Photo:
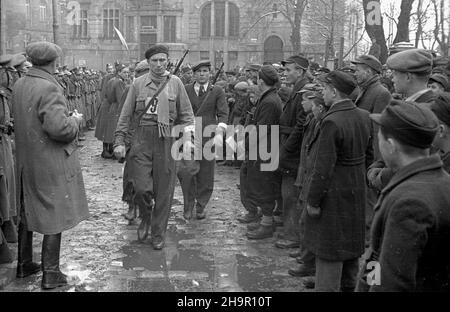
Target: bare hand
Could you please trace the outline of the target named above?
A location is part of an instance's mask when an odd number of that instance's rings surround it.
[[[121,159],[125,158],[126,154],[126,150],[125,146],[117,146],[114,150],[114,154],[117,159]]]

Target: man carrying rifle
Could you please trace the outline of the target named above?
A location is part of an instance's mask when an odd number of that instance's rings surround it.
[[[221,68],[212,82],[210,81],[211,73],[211,65],[210,61],[202,61],[191,68],[193,69],[195,82],[185,86],[197,122],[201,122],[202,134],[205,128],[212,125],[217,125],[216,132],[207,137],[203,137],[202,143],[202,147],[217,135],[217,144],[222,144],[222,139],[219,139],[221,133],[224,138],[227,125],[229,109],[223,89],[214,85],[220,73]],[[203,156],[199,162],[200,166],[200,170],[195,174],[188,172],[179,175],[179,177],[184,197],[184,216],[186,220],[192,219],[193,209],[196,205],[196,218],[200,220],[206,218],[205,208],[211,197],[214,187],[215,159],[209,160]]]
[[[161,250],[164,246],[165,237],[176,180],[176,167],[175,160],[171,152],[172,146],[176,139],[171,136],[173,125],[182,125],[186,135],[193,135],[195,130],[194,121],[194,116],[189,98],[181,81],[175,74],[171,74],[167,69],[169,51],[167,47],[162,45],[153,45],[145,54],[151,71],[146,75],[137,78],[131,86],[124,104],[115,134],[114,152],[118,159],[124,158],[126,153],[125,139],[131,126],[131,119],[136,121],[136,129],[131,142],[131,146],[127,160],[132,163],[129,173],[129,181],[133,184],[135,203],[144,217],[141,224],[145,224],[147,234],[149,224],[151,228],[152,245],[155,250]],[[183,148],[187,150],[194,148],[192,142],[188,141]]]

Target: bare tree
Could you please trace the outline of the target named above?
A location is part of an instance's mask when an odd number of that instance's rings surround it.
[[[409,32],[410,34],[409,28],[411,17],[412,8],[413,2],[416,0],[402,0],[401,5],[400,14],[398,18],[397,29],[397,34],[394,40],[394,43],[403,42],[409,42]]]
[[[444,0],[431,0],[434,9],[435,21],[434,30],[433,32],[435,41],[439,44],[439,48],[442,54],[446,56],[448,55],[448,46],[447,37],[445,34],[444,24],[445,22],[445,17]]]
[[[384,64],[386,62],[388,55],[388,48],[387,48],[385,35],[383,27],[383,18],[381,14],[380,5],[381,7],[380,0],[363,0],[363,6],[365,17],[365,29],[371,40],[376,39],[376,40],[380,47],[380,56],[379,58],[380,62]]]

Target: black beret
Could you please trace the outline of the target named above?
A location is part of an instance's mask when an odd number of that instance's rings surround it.
[[[448,126],[450,126],[450,93],[443,93],[438,96],[433,103],[430,108],[435,114],[439,120],[446,124]]]
[[[208,59],[208,61],[201,61],[196,64],[193,66],[192,67],[192,71],[194,72],[198,71],[201,67],[206,67],[210,68],[211,67],[211,63]]]
[[[326,83],[331,85],[338,90],[343,93],[347,95],[353,94],[352,93],[356,87],[356,83],[354,81],[353,77],[347,73],[340,71],[333,71],[325,75],[320,76],[319,79],[320,80]]]
[[[378,73],[381,73],[382,71],[382,65],[380,61],[375,57],[371,55],[361,55],[354,61],[351,62],[354,64],[363,64],[368,66],[374,70]]]
[[[152,56],[156,54],[163,53],[167,55],[168,57],[169,53],[169,49],[167,46],[159,44],[155,45],[154,45],[147,50],[145,54],[145,58],[148,59]]]
[[[438,119],[430,109],[413,102],[408,102],[393,99],[381,114],[370,114],[371,119],[384,128],[397,140],[406,145],[424,149],[430,148],[438,131],[439,123]]]
[[[284,67],[287,64],[291,64],[295,63],[305,70],[308,69],[309,65],[309,61],[305,58],[301,56],[297,55],[295,55],[290,57],[286,60],[281,62]]]
[[[263,80],[268,86],[274,86],[278,81],[279,83],[279,77],[278,73],[275,68],[271,65],[266,65],[262,66],[258,74],[259,74],[259,78]]]
[[[46,65],[56,60],[60,56],[62,55],[62,51],[60,47],[54,43],[48,42],[42,41],[44,42],[35,42],[28,45],[26,49],[26,53],[30,59],[31,63],[36,66]]]

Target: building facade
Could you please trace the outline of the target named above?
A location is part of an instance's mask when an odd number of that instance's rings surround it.
[[[190,50],[186,63],[192,63],[202,60],[210,59],[218,66],[224,61],[226,70],[249,63],[278,62],[294,53],[291,43],[291,26],[283,14],[267,14],[274,10],[270,5],[262,5],[260,0],[84,0],[73,1],[59,0],[57,10],[61,45],[65,54],[63,62],[70,66],[85,66],[98,69],[104,69],[106,65],[117,60],[128,63],[136,62],[144,58],[144,53],[152,44],[161,43],[168,45],[171,51],[171,58],[175,61],[180,58],[186,48]],[[6,53],[22,52],[29,42],[41,40],[53,40],[52,0],[6,0]],[[307,17],[318,13],[306,11],[302,30],[302,51],[320,61],[325,51],[326,36],[319,35],[322,31],[318,28],[318,24]],[[337,44],[345,28],[336,26],[334,36]],[[122,33],[128,46],[128,51],[121,42],[115,28]],[[341,11],[345,5],[344,1],[329,0],[334,1]]]

